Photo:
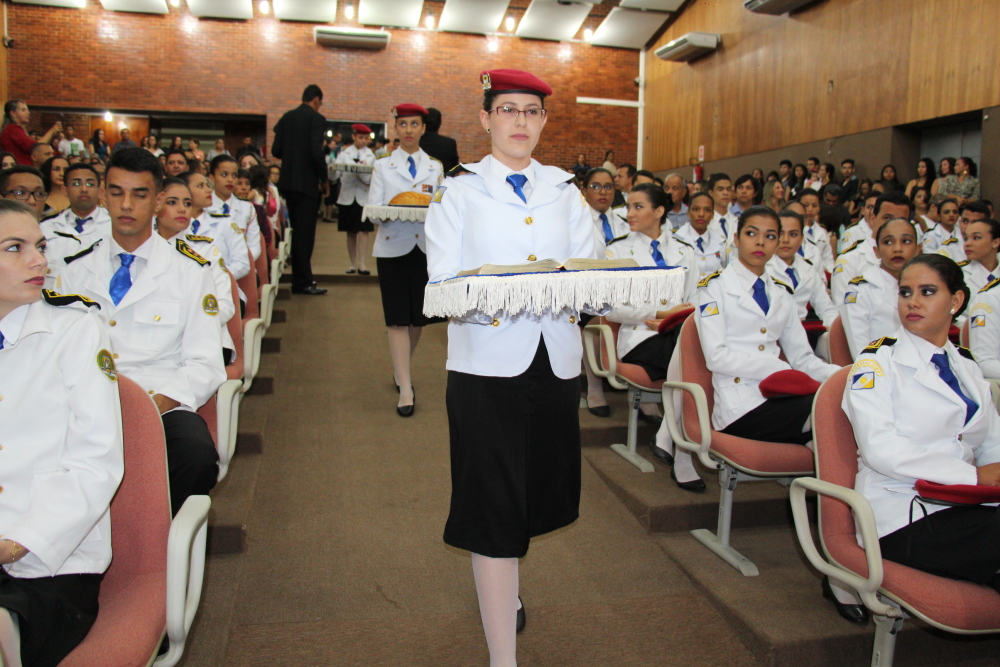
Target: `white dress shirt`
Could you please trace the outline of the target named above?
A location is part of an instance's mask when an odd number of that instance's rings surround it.
[[[725,240],[719,233],[713,231],[710,227],[700,236],[688,221],[672,234],[677,239],[686,243],[691,246],[695,259],[695,266],[700,279],[725,267],[728,255]]]

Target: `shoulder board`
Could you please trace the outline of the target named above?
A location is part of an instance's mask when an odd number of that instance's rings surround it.
[[[52,233],[56,234],[55,235],[76,240],[76,241],[81,242],[81,240],[76,236],[72,234],[63,232],[56,231]]]
[[[958,345],[960,346],[956,346],[956,347],[960,355],[970,360],[975,361],[974,355],[973,355],[972,351],[965,347]]]
[[[465,173],[473,173],[467,169],[460,163],[447,172],[447,176],[451,177],[455,177],[461,175]]]
[[[93,300],[78,294],[60,294],[52,290],[45,289],[43,292],[43,298],[48,305],[59,306],[66,306],[77,302],[82,303],[87,306],[93,306],[100,309],[100,304]]]
[[[849,284],[856,285],[867,282],[864,278],[863,276],[857,276],[849,280]]]
[[[884,336],[874,341],[862,350],[862,353],[874,353],[882,346],[893,346],[897,340],[896,338],[888,337]]]
[[[772,281],[778,285],[783,287],[787,290],[789,294],[794,294],[794,289],[789,285],[773,277],[772,276]]]
[[[673,236],[673,240],[682,245],[689,247],[693,249],[694,246],[690,243],[675,236]]]
[[[614,238],[606,244],[608,245],[625,239],[628,238],[628,234],[627,234]]]
[[[706,287],[712,279],[719,277],[721,274],[721,270],[718,270],[713,273],[707,276],[698,282],[698,287]]]
[[[214,238],[200,235],[187,234],[185,237],[187,241],[196,242],[214,242]]]
[[[862,242],[863,241],[859,240],[846,249],[840,253],[841,255],[851,251],[857,248]]]
[[[942,242],[942,245],[946,245],[953,244],[958,242],[957,238],[952,236]]]
[[[1000,284],[1000,278],[995,278],[995,279],[987,283],[984,287],[979,290],[980,293],[985,292],[989,290],[999,284]]]
[[[183,255],[195,261],[202,266],[211,263],[206,259],[193,250],[189,245],[182,240],[178,240],[176,244],[176,249]]]
[[[956,263],[958,266],[963,267],[969,265],[971,262],[971,260],[964,260]]]
[[[854,227],[858,225],[860,221],[860,220],[853,222],[845,227],[845,231]]]
[[[230,217],[229,214],[221,213],[215,213],[209,212],[209,216],[213,218],[226,218]]]
[[[813,265],[814,263],[813,261],[807,258],[803,257],[803,260],[810,265]]]
[[[376,161],[391,157],[392,153],[389,153],[380,157],[377,157]]]
[[[443,163],[438,159],[432,156],[428,155],[427,157],[429,157],[431,161],[437,162],[442,165],[442,170],[443,168]]]
[[[64,263],[68,265],[69,264],[91,253],[101,242],[101,240],[99,240],[89,247],[73,255],[64,258]]]
[[[54,212],[49,214],[49,215],[42,217],[40,221],[38,222],[44,222],[50,220],[59,216],[64,212],[62,211],[57,211],[59,212]]]

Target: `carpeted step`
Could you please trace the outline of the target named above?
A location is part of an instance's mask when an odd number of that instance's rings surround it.
[[[274,324],[285,323],[287,320],[287,313],[285,310],[273,309],[272,312],[272,327]]]
[[[261,341],[261,354],[275,354],[281,352],[281,338],[273,336],[264,336]]]
[[[320,285],[363,285],[378,284],[378,276],[374,274],[366,276],[357,274],[335,273],[313,273],[313,279]],[[290,274],[283,274],[279,281],[284,284],[291,283],[292,277]],[[279,295],[283,291],[279,289]],[[291,295],[290,289],[288,292]]]

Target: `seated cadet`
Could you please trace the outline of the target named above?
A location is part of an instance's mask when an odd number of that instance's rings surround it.
[[[0,435],[3,463],[0,467],[0,656],[0,665],[56,665],[82,641],[97,618],[100,581],[112,558],[109,504],[124,474],[123,447],[117,377],[110,340],[93,303],[80,297],[43,292],[45,242],[32,209],[19,201],[0,201],[0,395]]]
[[[163,181],[161,199],[156,215],[156,229],[159,235],[173,244],[181,251],[185,252],[185,246],[211,262],[212,273],[219,310],[218,320],[221,330],[225,363],[231,363],[236,349],[228,330],[228,322],[235,313],[235,307],[232,297],[231,276],[226,268],[219,249],[211,237],[195,235],[186,233],[189,227],[192,202],[190,190],[182,179],[168,178]]]
[[[970,201],[960,206],[960,213],[957,228],[958,247],[953,243],[943,244],[938,251],[939,254],[944,254],[957,262],[962,262],[968,258],[965,252],[965,240],[967,236],[967,228],[970,223],[978,221],[991,219],[990,209],[987,205],[979,201]]]
[[[255,210],[250,202],[244,201],[234,196],[238,167],[235,159],[227,155],[219,155],[211,161],[210,181],[214,189],[212,193],[212,205],[207,209],[210,214],[228,216],[230,224],[241,232],[255,262],[262,252],[260,227],[257,223]]]
[[[802,241],[797,252],[800,256],[807,260],[814,269],[819,277],[820,281],[825,285],[827,281],[825,272],[822,267],[819,247],[814,240],[807,235],[803,233],[802,237]],[[782,210],[791,211],[801,216],[804,222],[805,216],[805,208],[797,201],[789,201]]]
[[[838,306],[843,303],[849,280],[864,273],[870,268],[879,266],[879,262],[875,252],[875,235],[880,227],[890,220],[901,218],[909,221],[912,213],[912,205],[906,196],[897,192],[881,193],[875,203],[870,221],[873,236],[849,247],[837,258],[830,282],[832,301]]]
[[[100,317],[108,324],[119,370],[147,390],[161,413],[165,430],[172,508],[176,513],[189,495],[206,494],[214,487],[218,471],[218,457],[210,431],[196,410],[211,398],[226,378],[221,349],[218,300],[209,262],[180,243],[175,247],[151,230],[162,178],[162,169],[156,157],[139,147],[117,150],[109,160],[106,178],[106,199],[112,222],[112,236],[92,252],[68,263],[62,279],[66,292],[83,295],[101,304]]]
[[[964,231],[964,251],[967,259],[957,263],[962,267],[966,283],[973,295],[1000,274],[997,270],[998,264],[997,254],[1000,249],[1000,222],[986,218],[968,223]]]
[[[212,238],[215,246],[210,259],[215,259],[215,250],[219,251],[218,257],[222,259],[224,266],[238,280],[247,275],[251,269],[246,240],[241,231],[232,224],[229,216],[219,213],[213,213],[208,210],[211,205],[213,194],[211,184],[206,177],[195,172],[184,172],[179,178],[187,183],[191,196],[191,206],[189,212],[191,223],[187,232],[193,235]]]
[[[807,187],[798,193],[797,199],[804,209],[804,233],[806,238],[816,244],[819,250],[819,261],[817,265],[823,272],[832,272],[834,265],[834,259],[833,246],[836,242],[835,234],[831,242],[831,235],[820,223],[821,202],[819,192]]]
[[[864,200],[861,212],[861,216],[858,221],[846,227],[838,242],[838,255],[843,253],[857,244],[872,237],[872,230],[869,222],[872,218],[875,203],[880,193],[876,192],[871,192]]]
[[[733,215],[728,211],[733,193],[732,181],[726,173],[716,173],[709,176],[708,187],[708,193],[712,196],[714,203],[714,212],[710,227],[716,234],[726,238],[727,249],[734,244],[738,216]]]
[[[92,246],[110,235],[110,218],[106,209],[98,205],[100,193],[100,177],[90,164],[76,163],[68,167],[65,174],[65,187],[71,205],[59,214],[43,220],[40,226],[47,239],[48,276],[47,283],[58,291],[61,287],[58,280],[64,266],[64,258],[78,253]]]
[[[691,197],[687,213],[688,221],[673,234],[675,238],[686,243],[692,247],[694,253],[696,270],[700,279],[725,267],[728,249],[724,238],[709,227],[714,215],[714,200],[709,193],[697,193]]]
[[[653,381],[666,378],[680,328],[676,326],[662,334],[657,333],[660,322],[680,311],[692,307],[688,301],[694,294],[699,278],[694,266],[695,260],[693,249],[685,243],[672,237],[666,214],[671,205],[671,199],[662,189],[651,183],[643,183],[633,187],[627,198],[629,234],[613,241],[606,248],[606,257],[610,259],[633,259],[641,266],[679,266],[686,270],[686,283],[681,303],[668,303],[665,299],[655,303],[614,308],[606,317],[610,321],[622,323],[618,333],[617,355],[622,361],[642,367]],[[671,456],[669,442],[654,443],[653,452],[662,461],[669,464],[675,462],[683,467],[671,475],[682,489],[703,492],[706,487],[691,463],[689,454],[679,452],[675,458]]]
[[[802,216],[790,210],[782,210],[779,214],[781,229],[777,250],[767,265],[768,271],[772,277],[792,286],[798,317],[801,321],[821,321],[825,327],[829,328],[838,315],[837,309],[833,304],[813,264],[797,253],[804,239]],[[808,331],[810,343],[815,349],[816,342],[822,333],[821,329]]]
[[[853,367],[841,404],[853,427],[859,452],[855,489],[869,501],[876,523],[881,553],[885,559],[940,576],[991,586],[1000,592],[1000,517],[995,506],[977,505],[950,507],[921,501],[913,487],[918,479],[945,485],[1000,486],[1000,418],[993,406],[990,387],[969,351],[949,343],[948,333],[953,317],[965,308],[969,294],[960,269],[951,259],[923,253],[907,263],[900,274],[898,309],[902,326],[889,338],[880,339],[865,349]]]
[[[839,309],[852,358],[856,359],[862,350],[871,342],[883,336],[889,335],[899,327],[897,303],[899,272],[906,262],[920,253],[915,226],[907,220],[900,218],[882,225],[877,231],[875,252],[879,260],[879,266],[869,268],[862,274],[848,281],[848,288]]]
[[[44,186],[44,182],[41,174],[36,168],[20,165],[0,171],[0,196],[6,199],[21,201],[27,204],[35,213],[37,220],[41,220],[48,194]]]
[[[779,216],[767,206],[753,206],[739,216],[736,240],[737,256],[725,269],[702,280],[697,291],[696,321],[707,367],[712,373],[715,396],[712,423],[716,430],[739,437],[771,442],[806,444],[812,440],[810,419],[813,395],[799,395],[765,398],[759,388],[761,381],[776,372],[791,369],[798,370],[821,382],[839,368],[821,361],[813,352],[800,321],[790,285],[768,274],[765,268],[779,245]]]
[[[922,246],[925,253],[937,253],[943,248],[949,247],[955,244],[961,244],[959,237],[960,229],[958,225],[960,214],[958,201],[952,198],[946,198],[938,204],[939,216],[938,224],[923,235]]]

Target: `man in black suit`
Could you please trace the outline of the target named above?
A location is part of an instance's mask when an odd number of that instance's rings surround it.
[[[460,162],[458,154],[456,141],[452,138],[438,134],[442,121],[442,116],[440,111],[434,108],[427,108],[428,114],[425,120],[426,129],[420,140],[420,146],[428,155],[441,161],[446,174]]]
[[[323,154],[326,126],[326,119],[318,112],[324,95],[318,85],[312,84],[304,89],[301,106],[284,114],[275,127],[275,137],[272,147],[272,154],[282,160],[279,190],[287,202],[291,227],[294,231],[291,255],[293,278],[291,292],[298,294],[320,295],[327,293],[326,289],[317,287],[311,269],[311,256],[313,251],[321,184],[327,180],[326,162]]]

